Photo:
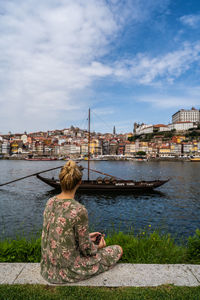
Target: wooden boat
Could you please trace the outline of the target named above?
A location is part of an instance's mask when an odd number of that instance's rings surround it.
[[[169,179],[165,180],[145,181],[122,180],[118,180],[114,178],[107,179],[106,177],[101,179],[97,178],[96,180],[82,180],[82,182],[78,190],[80,192],[135,192],[150,191],[161,186],[167,182],[169,181]],[[59,180],[55,180],[54,178],[50,179],[42,176],[38,174],[38,175],[35,176],[42,181],[55,189],[60,189],[60,184]]]

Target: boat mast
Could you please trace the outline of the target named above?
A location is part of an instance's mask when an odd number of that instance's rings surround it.
[[[88,180],[89,182],[90,168],[90,109],[89,107],[88,118]]]

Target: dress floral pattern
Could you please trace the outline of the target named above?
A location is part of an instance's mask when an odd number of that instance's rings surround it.
[[[41,249],[41,274],[44,279],[51,283],[59,283],[74,282],[90,278],[91,276],[96,275],[109,269],[121,258],[121,248],[116,245],[110,246],[100,249],[92,242],[89,236],[88,223],[88,215],[85,207],[73,199],[60,199],[55,196],[49,199],[46,205],[43,216],[44,217],[42,234]]]

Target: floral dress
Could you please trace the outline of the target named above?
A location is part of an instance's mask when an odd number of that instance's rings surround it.
[[[88,223],[88,215],[85,207],[73,199],[60,199],[55,196],[55,197],[49,199],[45,207],[41,246],[41,274],[44,279],[51,283],[59,283],[74,282],[90,278],[91,276],[96,275],[109,269],[121,258],[121,248],[116,245],[110,246],[100,249],[92,242],[89,236]]]

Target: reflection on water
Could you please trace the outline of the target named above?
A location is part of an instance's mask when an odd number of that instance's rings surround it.
[[[175,163],[167,162],[120,162],[91,162],[91,168],[118,176],[126,179],[143,180],[162,179],[171,178],[170,181],[157,190],[150,193],[126,194],[120,195],[119,193],[105,194],[98,193],[88,194],[77,194],[76,199],[87,207],[91,228],[94,230],[102,230],[106,231],[114,229],[118,229],[126,231],[132,226],[137,233],[142,228],[151,224],[153,229],[160,228],[173,234],[180,238],[194,234],[196,228],[200,227],[200,190],[199,185],[200,163],[180,162]],[[23,232],[27,236],[38,231],[42,225],[42,215],[47,200],[55,194],[53,190],[35,177],[31,177],[24,180],[5,186],[0,189],[0,236],[14,237],[17,232]],[[0,160],[0,166],[1,170],[0,177],[0,182],[2,183],[42,170],[62,165],[64,162],[55,161],[51,162],[9,161]],[[44,175],[48,177],[52,176],[57,177],[59,171],[52,171]],[[97,177],[96,173],[91,173],[91,178]]]

